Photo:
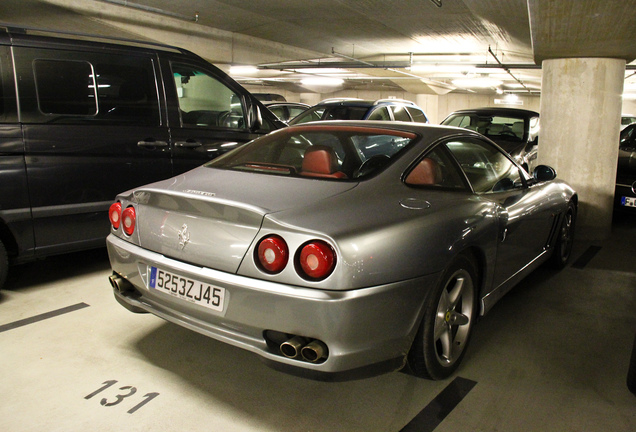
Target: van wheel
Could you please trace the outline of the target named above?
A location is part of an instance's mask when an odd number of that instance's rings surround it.
[[[477,317],[477,272],[473,260],[464,255],[459,255],[445,272],[438,286],[430,293],[425,302],[423,318],[407,359],[409,369],[416,375],[425,378],[436,380],[447,378],[458,368],[464,355],[472,332],[472,328]]]
[[[0,290],[3,287],[7,277],[8,269],[8,258],[6,250],[2,241],[0,241]]]

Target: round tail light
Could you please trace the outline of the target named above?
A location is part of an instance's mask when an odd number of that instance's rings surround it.
[[[109,211],[109,219],[113,228],[116,230],[119,228],[121,222],[122,210],[121,203],[119,202],[115,202],[110,206]]]
[[[314,280],[321,280],[329,276],[335,267],[336,259],[334,251],[330,245],[323,241],[315,240],[303,246],[299,255],[299,263],[303,273],[308,278]]]
[[[122,212],[121,221],[122,219],[123,229],[124,233],[131,237],[135,229],[136,219],[136,214],[134,209],[132,206],[127,208]]]
[[[280,236],[270,236],[261,240],[258,245],[257,252],[257,261],[261,268],[268,273],[273,274],[278,273],[284,269],[288,261],[288,247],[285,241]]]

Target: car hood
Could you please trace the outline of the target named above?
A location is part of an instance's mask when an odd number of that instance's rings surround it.
[[[222,170],[206,167],[201,167],[182,175],[137,189],[132,192],[137,209],[137,225],[136,232],[140,246],[173,258],[235,274],[249,247],[259,232],[265,215],[315,205],[321,201],[343,193],[357,186],[358,183],[328,181]]]

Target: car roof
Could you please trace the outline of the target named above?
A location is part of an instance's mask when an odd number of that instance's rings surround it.
[[[309,108],[311,106],[310,105],[300,102],[279,101],[261,101],[262,104],[266,106],[273,106],[277,105],[290,106],[294,106],[305,107]]]
[[[495,115],[508,115],[513,116],[532,117],[539,116],[539,113],[531,110],[522,109],[518,108],[498,107],[483,107],[481,108],[477,108],[457,110],[449,114],[449,116],[457,114],[472,114]]]
[[[394,99],[390,99],[368,100],[352,98],[336,98],[332,99],[327,99],[320,102],[315,106],[348,106],[369,107],[383,105],[406,105],[414,107],[419,108],[414,102],[406,100]]]

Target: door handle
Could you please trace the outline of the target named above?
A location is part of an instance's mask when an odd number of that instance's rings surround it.
[[[167,147],[168,145],[169,144],[165,141],[157,141],[153,139],[148,139],[144,140],[138,141],[137,145],[140,147],[150,148],[161,147]]]
[[[175,142],[175,146],[177,147],[188,148],[196,148],[202,146],[202,143],[196,140],[188,140],[184,141],[179,141]]]

